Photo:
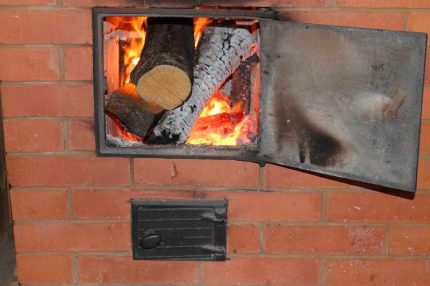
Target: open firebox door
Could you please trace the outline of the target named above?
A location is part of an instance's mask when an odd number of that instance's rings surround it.
[[[426,41],[426,34],[299,24],[269,20],[261,20],[262,66],[261,114],[258,157],[260,161],[267,162],[412,192],[416,190],[416,183]]]

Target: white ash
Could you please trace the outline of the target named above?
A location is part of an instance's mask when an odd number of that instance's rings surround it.
[[[106,136],[106,140],[110,143],[116,145],[114,146],[123,147],[137,147],[146,145],[143,142],[139,141],[134,141],[117,137],[107,134]]]

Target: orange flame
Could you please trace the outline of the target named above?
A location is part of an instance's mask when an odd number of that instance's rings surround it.
[[[128,41],[126,46],[123,46],[124,51],[123,68],[124,66],[122,77],[124,80],[124,84],[130,83],[130,75],[133,70],[139,61],[140,57],[140,53],[144,46],[146,34],[142,29],[143,26],[147,19],[146,17],[127,17],[127,21],[132,32],[136,33],[136,37],[130,37]]]
[[[240,101],[236,105],[231,106],[230,100],[218,90],[210,99],[192,130],[186,143],[197,145],[201,144],[219,146],[235,146],[244,143],[252,143],[253,139],[248,138],[256,135],[256,117],[252,115],[246,115],[243,111],[243,105]],[[121,86],[130,82],[130,74],[140,60],[140,54],[144,46],[145,38],[146,17],[107,17],[107,21],[115,24],[120,30],[127,31],[128,35],[127,42],[122,46],[124,55],[122,64],[123,68],[121,72]],[[194,21],[194,37],[195,47],[197,47],[205,28],[213,20],[206,18],[196,18]],[[129,132],[121,125],[120,120],[115,120],[121,138],[133,141],[143,141],[141,138]]]
[[[199,42],[203,32],[206,26],[211,23],[211,20],[207,18],[197,18],[195,19],[194,20],[194,35],[195,47],[197,48]]]
[[[247,135],[255,133],[255,129],[253,117],[245,114],[239,106],[243,104],[239,102],[237,106],[231,107],[229,99],[218,90],[210,99],[192,130],[186,143],[196,145],[201,144],[219,146],[235,146],[244,143],[250,143],[253,141]]]

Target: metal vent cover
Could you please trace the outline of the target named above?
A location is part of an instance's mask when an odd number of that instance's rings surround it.
[[[223,200],[194,200],[190,201],[176,200],[131,200],[132,214],[132,240],[133,258],[136,260],[142,259],[165,260],[214,260],[221,261],[226,259],[226,234],[227,212],[227,201]]]

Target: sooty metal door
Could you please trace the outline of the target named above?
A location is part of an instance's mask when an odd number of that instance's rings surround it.
[[[426,39],[426,34],[299,24],[261,19],[262,51],[262,87],[259,159],[263,161],[408,191],[415,191],[424,70]]]

